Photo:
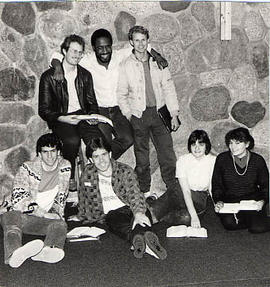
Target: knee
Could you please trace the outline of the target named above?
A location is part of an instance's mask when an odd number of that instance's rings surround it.
[[[223,226],[226,230],[230,230],[230,231],[239,229],[239,228],[236,222],[234,221],[232,220],[234,219],[228,218],[221,218],[221,222]]]
[[[67,223],[63,220],[55,220],[50,224],[50,228],[52,229],[56,229],[64,231],[67,231]]]
[[[15,210],[13,211],[9,211],[3,214],[2,215],[1,222],[3,226],[14,225],[19,225],[21,221],[20,218],[22,213],[19,211],[15,211]]]

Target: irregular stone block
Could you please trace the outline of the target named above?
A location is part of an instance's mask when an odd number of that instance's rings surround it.
[[[269,130],[269,121],[267,120],[263,120],[255,126],[252,130],[252,135],[254,138],[255,142],[255,146],[268,148],[269,146],[270,133]]]
[[[20,33],[24,35],[29,35],[35,32],[35,13],[31,5],[31,3],[6,3],[3,9],[1,18],[4,23],[14,29]]]
[[[0,123],[24,124],[27,124],[30,118],[34,115],[34,111],[32,107],[23,104],[17,103],[9,103],[7,104],[1,103],[0,108]]]
[[[163,55],[166,59],[167,60],[169,65],[168,66],[171,73],[171,74],[182,73],[185,71],[184,56],[183,49],[182,51],[181,44],[178,38],[177,38],[171,42],[167,43],[163,45]]]
[[[24,101],[29,99],[33,97],[34,93],[35,85],[35,78],[32,76],[26,78],[20,70],[11,68],[6,68],[8,69],[1,70],[0,73],[0,97],[2,101],[13,101],[22,100]]]
[[[243,21],[243,25],[246,33],[250,41],[258,41],[263,39],[265,34],[265,28],[264,23],[260,15],[254,11],[251,11],[247,13],[246,14]]]
[[[228,149],[225,143],[225,135],[231,130],[240,127],[240,125],[238,125],[232,122],[218,122],[213,128],[210,136],[212,147],[217,153],[220,153],[225,151],[228,150]]]
[[[178,24],[174,18],[168,15],[164,14],[154,14],[144,19],[143,24],[149,31],[151,41],[154,41],[162,43],[172,41],[179,32],[179,28]]]
[[[16,62],[21,59],[22,40],[21,37],[11,29],[6,27],[1,31],[0,38],[1,39],[0,44],[0,48],[3,52],[12,62]]]
[[[270,8],[268,7],[261,7],[263,8],[259,9],[260,14],[262,17],[265,24],[268,29],[270,28]]]
[[[33,72],[35,72],[39,79],[43,72],[49,68],[49,61],[47,55],[46,47],[44,42],[41,38],[40,36],[36,36],[35,38],[27,39],[23,48],[23,53],[25,61],[26,61]]]
[[[231,113],[232,117],[238,122],[243,124],[250,128],[254,127],[257,123],[263,119],[266,111],[265,107],[263,107],[261,103],[257,101],[250,103],[249,103],[245,101],[239,101],[239,102],[235,104],[232,108]]]
[[[196,44],[197,50],[198,48],[203,57],[206,64],[211,66],[212,69],[216,69],[220,67],[221,67],[220,62],[221,48],[221,44],[220,37],[219,33],[215,33],[209,37],[205,38]]]
[[[136,18],[134,17],[128,13],[123,11],[121,11],[117,16],[114,22],[114,25],[116,30],[116,34],[119,41],[128,41],[128,33],[130,28],[136,25]]]
[[[239,65],[244,63],[248,63],[248,40],[246,36],[240,29],[236,28],[232,28],[231,36],[231,40],[229,41],[223,41],[221,47],[221,51],[220,60],[221,66],[225,68],[229,68],[233,69]]]
[[[10,202],[12,190],[13,185],[13,181],[11,177],[7,174],[1,174],[0,176],[0,214],[1,214],[7,210],[2,209],[4,208],[2,206],[1,208],[1,204],[5,201]]]
[[[257,84],[258,93],[264,104],[264,105],[268,107],[269,105],[269,80],[268,78],[264,78],[264,79],[258,81]]]
[[[10,148],[20,144],[25,140],[25,129],[23,128],[18,127],[14,126],[0,126],[1,135],[0,147],[0,151],[2,151]]]
[[[5,54],[3,54],[0,50],[0,67],[9,67],[11,65],[9,61],[8,60],[8,59]]]
[[[38,11],[46,11],[52,9],[66,10],[67,11],[71,10],[73,6],[71,1],[67,1],[61,2],[62,1],[58,2],[35,2],[36,8],[37,6]]]
[[[180,39],[184,47],[185,46],[186,47],[190,45],[200,38],[203,35],[198,27],[198,24],[195,22],[193,18],[186,14],[182,13],[177,18],[177,19],[179,22],[180,35]]]
[[[4,162],[7,167],[12,174],[13,175],[15,176],[18,170],[22,163],[31,159],[31,157],[29,151],[23,147],[18,147],[18,148],[10,152],[7,156]]]
[[[197,20],[199,22],[203,25],[208,32],[213,32],[216,26],[215,23],[215,6],[210,2],[196,2],[192,4],[191,9],[191,13]]]
[[[243,100],[248,100],[252,101],[254,99],[254,95],[256,92],[256,82],[257,84],[256,76],[255,72],[251,65],[244,65],[237,67],[234,71],[228,85],[229,89],[232,91],[232,98],[236,101]]]
[[[226,85],[230,78],[232,71],[229,69],[217,69],[219,70],[215,70],[208,72],[201,73],[200,76],[201,83],[203,87],[207,87],[221,85]]]
[[[205,60],[205,59],[202,54],[199,45],[196,45],[187,50],[186,57],[185,65],[188,71],[195,74],[200,73],[206,71],[207,67]]]
[[[228,90],[222,86],[217,87],[212,87],[199,90],[192,98],[190,103],[190,107],[192,115],[196,120],[203,121],[211,121],[228,118],[229,114],[228,113],[228,108],[231,98]]]
[[[261,79],[268,77],[269,73],[269,67],[268,52],[268,48],[266,45],[262,44],[257,44],[252,47],[251,55],[252,57],[252,62],[256,70],[258,78]]]
[[[162,10],[171,12],[175,13],[186,9],[190,4],[190,2],[176,1],[160,1],[160,6],[162,9]]]
[[[115,9],[116,11],[123,10],[123,7],[125,11],[132,15],[136,15],[136,17],[144,17],[145,15],[149,15],[149,13],[155,13],[155,11],[160,11],[160,6],[158,1],[125,1],[123,6],[123,2],[124,1],[112,1],[108,4],[110,4],[110,9]]]

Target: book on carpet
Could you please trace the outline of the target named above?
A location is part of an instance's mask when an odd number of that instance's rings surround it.
[[[237,213],[242,210],[257,210],[260,208],[261,210],[261,205],[260,201],[250,200],[243,200],[238,203],[224,203],[224,206],[220,209],[218,213]]]
[[[166,128],[169,132],[173,132],[171,122],[172,118],[168,109],[166,105],[164,105],[164,106],[158,109],[158,114],[159,116],[162,120]],[[179,118],[177,117],[179,124],[180,126],[181,124],[181,122]]]
[[[67,233],[67,239],[69,242],[94,240],[98,240],[100,235],[104,234],[106,231],[103,229],[97,227],[93,227],[84,226],[80,227],[77,227],[73,229]]]
[[[203,228],[196,228],[189,226],[183,225],[179,225],[177,226],[172,226],[167,229],[167,233],[166,236],[169,237],[197,237],[206,238],[208,237],[206,228],[201,227]]]

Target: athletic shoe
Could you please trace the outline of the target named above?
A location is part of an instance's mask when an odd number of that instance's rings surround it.
[[[65,254],[63,250],[59,248],[55,247],[53,247],[45,246],[38,254],[30,258],[35,261],[40,261],[48,263],[56,263],[60,261],[64,258]]]
[[[142,258],[145,251],[146,246],[145,243],[144,236],[140,234],[136,234],[133,238],[132,243],[134,248],[134,252],[133,253],[135,257],[139,259]]]
[[[22,265],[25,260],[39,253],[42,249],[44,245],[43,241],[38,239],[31,241],[20,247],[14,251],[9,260],[9,265],[13,268],[17,268]]]
[[[155,253],[155,254],[158,258],[163,260],[164,259],[167,257],[167,253],[165,249],[160,245],[159,240],[156,234],[150,231],[146,231],[144,235],[146,245],[150,248],[153,253]]]

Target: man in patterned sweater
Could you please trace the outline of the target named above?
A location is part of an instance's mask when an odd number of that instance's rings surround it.
[[[132,168],[125,164],[116,161],[111,158],[111,147],[101,138],[95,138],[86,146],[86,155],[90,160],[92,164],[87,165],[81,177],[80,187],[78,195],[79,201],[78,207],[79,211],[77,216],[81,221],[96,222],[105,221],[110,231],[125,240],[129,241],[134,249],[134,256],[137,258],[142,258],[144,253],[146,252],[160,259],[165,259],[167,255],[166,251],[160,244],[157,235],[151,231],[152,216],[146,206],[144,195],[140,191],[136,175]]]
[[[68,188],[71,168],[70,163],[61,157],[62,145],[58,138],[54,134],[50,133],[42,136],[37,140],[36,149],[37,156],[34,160],[26,162],[20,167],[18,172],[15,177],[9,210],[0,217],[0,222],[3,228],[4,234],[4,241],[5,263],[14,268],[19,267],[27,258],[31,258],[36,261],[41,261],[49,263],[56,263],[63,259],[64,255],[63,247],[65,242],[67,229],[63,216],[65,204],[68,192]],[[45,235],[46,237],[44,242],[38,239],[29,242],[22,246],[22,233],[37,235]]]

